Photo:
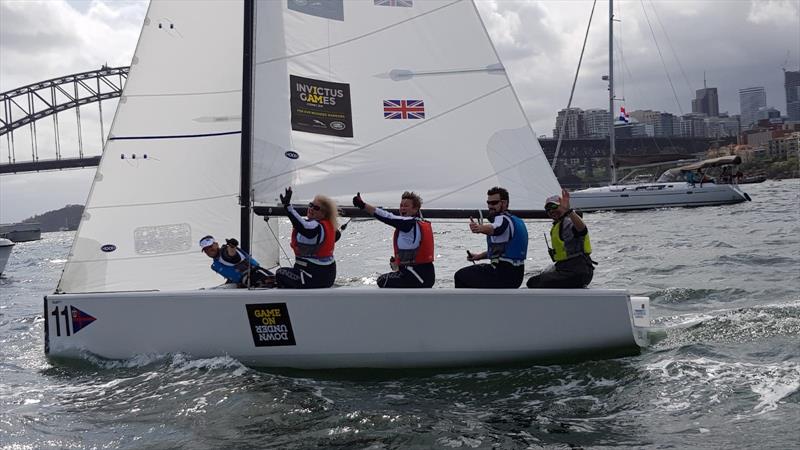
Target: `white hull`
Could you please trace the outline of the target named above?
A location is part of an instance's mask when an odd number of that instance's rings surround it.
[[[0,273],[1,275],[4,271],[13,249],[14,243],[7,239],[0,238]]]
[[[572,207],[584,211],[647,209],[669,207],[690,207],[720,205],[738,203],[750,200],[749,196],[734,185],[724,184],[704,183],[701,188],[699,182],[693,187],[687,182],[672,182],[670,183],[654,183],[608,186],[575,191],[570,194],[570,202]]]
[[[50,357],[80,358],[90,354],[109,359],[126,359],[140,354],[155,355],[182,352],[197,357],[228,355],[252,366],[305,368],[405,368],[480,365],[544,359],[636,354],[646,343],[646,328],[649,324],[649,299],[630,296],[624,290],[513,290],[437,289],[421,290],[344,288],[305,291],[217,289],[188,292],[150,292],[48,295],[45,299],[45,349]],[[255,329],[266,324],[275,327]],[[87,315],[97,320],[89,322]]]

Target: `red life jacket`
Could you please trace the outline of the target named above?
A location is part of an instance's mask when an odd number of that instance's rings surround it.
[[[324,238],[322,242],[318,242],[314,245],[302,244],[297,242],[297,230],[293,229],[291,237],[291,245],[296,257],[303,257],[326,258],[333,257],[334,252],[335,234],[336,232],[332,224],[329,220],[323,219],[318,222],[322,225],[324,232]]]
[[[430,222],[420,219],[415,219],[419,227],[420,235],[420,242],[418,248],[413,251],[413,258],[409,258],[408,251],[403,251],[405,258],[401,258],[397,242],[399,234],[399,230],[395,230],[393,240],[395,261],[400,265],[408,265],[432,263],[434,260],[434,242],[432,228]]]

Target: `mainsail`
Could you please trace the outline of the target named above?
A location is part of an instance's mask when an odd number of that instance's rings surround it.
[[[158,1],[150,5],[126,83],[71,253],[58,287],[58,292],[101,292],[135,290],[175,290],[217,285],[222,279],[209,269],[210,260],[198,251],[197,240],[208,233],[220,238],[239,236],[239,198],[242,62],[242,2],[206,1],[192,3]],[[267,264],[278,255],[262,254],[262,264]]]
[[[427,208],[472,209],[481,206],[487,188],[501,184],[511,192],[511,208],[540,209],[546,197],[561,190],[547,162],[472,1],[341,1],[314,2],[301,0],[256,2],[253,73],[253,165],[252,184],[258,204],[276,205],[278,194],[288,185],[294,186],[297,200],[308,200],[318,193],[329,195],[344,205],[359,190],[375,204],[395,206],[403,190],[415,190],[423,196]]]

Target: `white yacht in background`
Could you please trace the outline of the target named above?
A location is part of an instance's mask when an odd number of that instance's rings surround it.
[[[749,201],[750,197],[734,184],[719,184],[712,182],[688,182],[685,175],[699,170],[742,163],[739,156],[727,156],[707,160],[665,171],[656,182],[613,185],[586,189],[573,192],[570,199],[572,207],[588,212],[606,210],[628,210],[673,207],[689,207],[731,204]]]
[[[16,244],[8,239],[0,238],[0,276],[4,271],[7,263],[10,257],[13,247]]]
[[[654,183],[646,183],[622,185],[617,184],[615,140],[615,113],[613,38],[613,11],[610,4],[609,17],[609,71],[608,80],[610,125],[609,132],[611,171],[611,185],[578,190],[571,193],[571,206],[582,211],[623,210],[649,209],[670,207],[707,206],[730,204],[749,201],[750,197],[736,185],[704,182],[693,183],[686,181],[684,176],[687,172],[710,167],[739,164],[742,160],[737,156],[722,157],[670,170],[678,172],[667,171]],[[668,182],[664,177],[669,173],[674,175]]]

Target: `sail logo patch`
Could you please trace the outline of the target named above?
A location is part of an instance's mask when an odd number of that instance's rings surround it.
[[[343,0],[288,0],[287,5],[288,9],[297,12],[323,18],[342,21],[344,20],[344,9]]]
[[[71,314],[72,330],[73,334],[79,331],[96,320],[96,318],[88,314],[73,306],[70,306]]]
[[[279,346],[296,345],[295,339],[287,307],[285,303],[272,303],[268,304],[246,304],[246,311],[255,347],[270,346]]]
[[[353,137],[350,85],[346,83],[339,83],[290,75],[290,97],[292,130],[297,131],[341,137]]]
[[[299,158],[299,154],[293,151],[287,151],[286,150],[285,155],[287,158],[295,160]]]
[[[425,112],[424,101],[420,100],[384,100],[383,103],[384,119],[425,119]]]
[[[107,244],[102,246],[101,247],[101,251],[106,252],[112,252],[116,250],[117,248],[115,245],[111,244]]]
[[[377,6],[402,7],[413,7],[413,0],[374,0],[374,5]]]

